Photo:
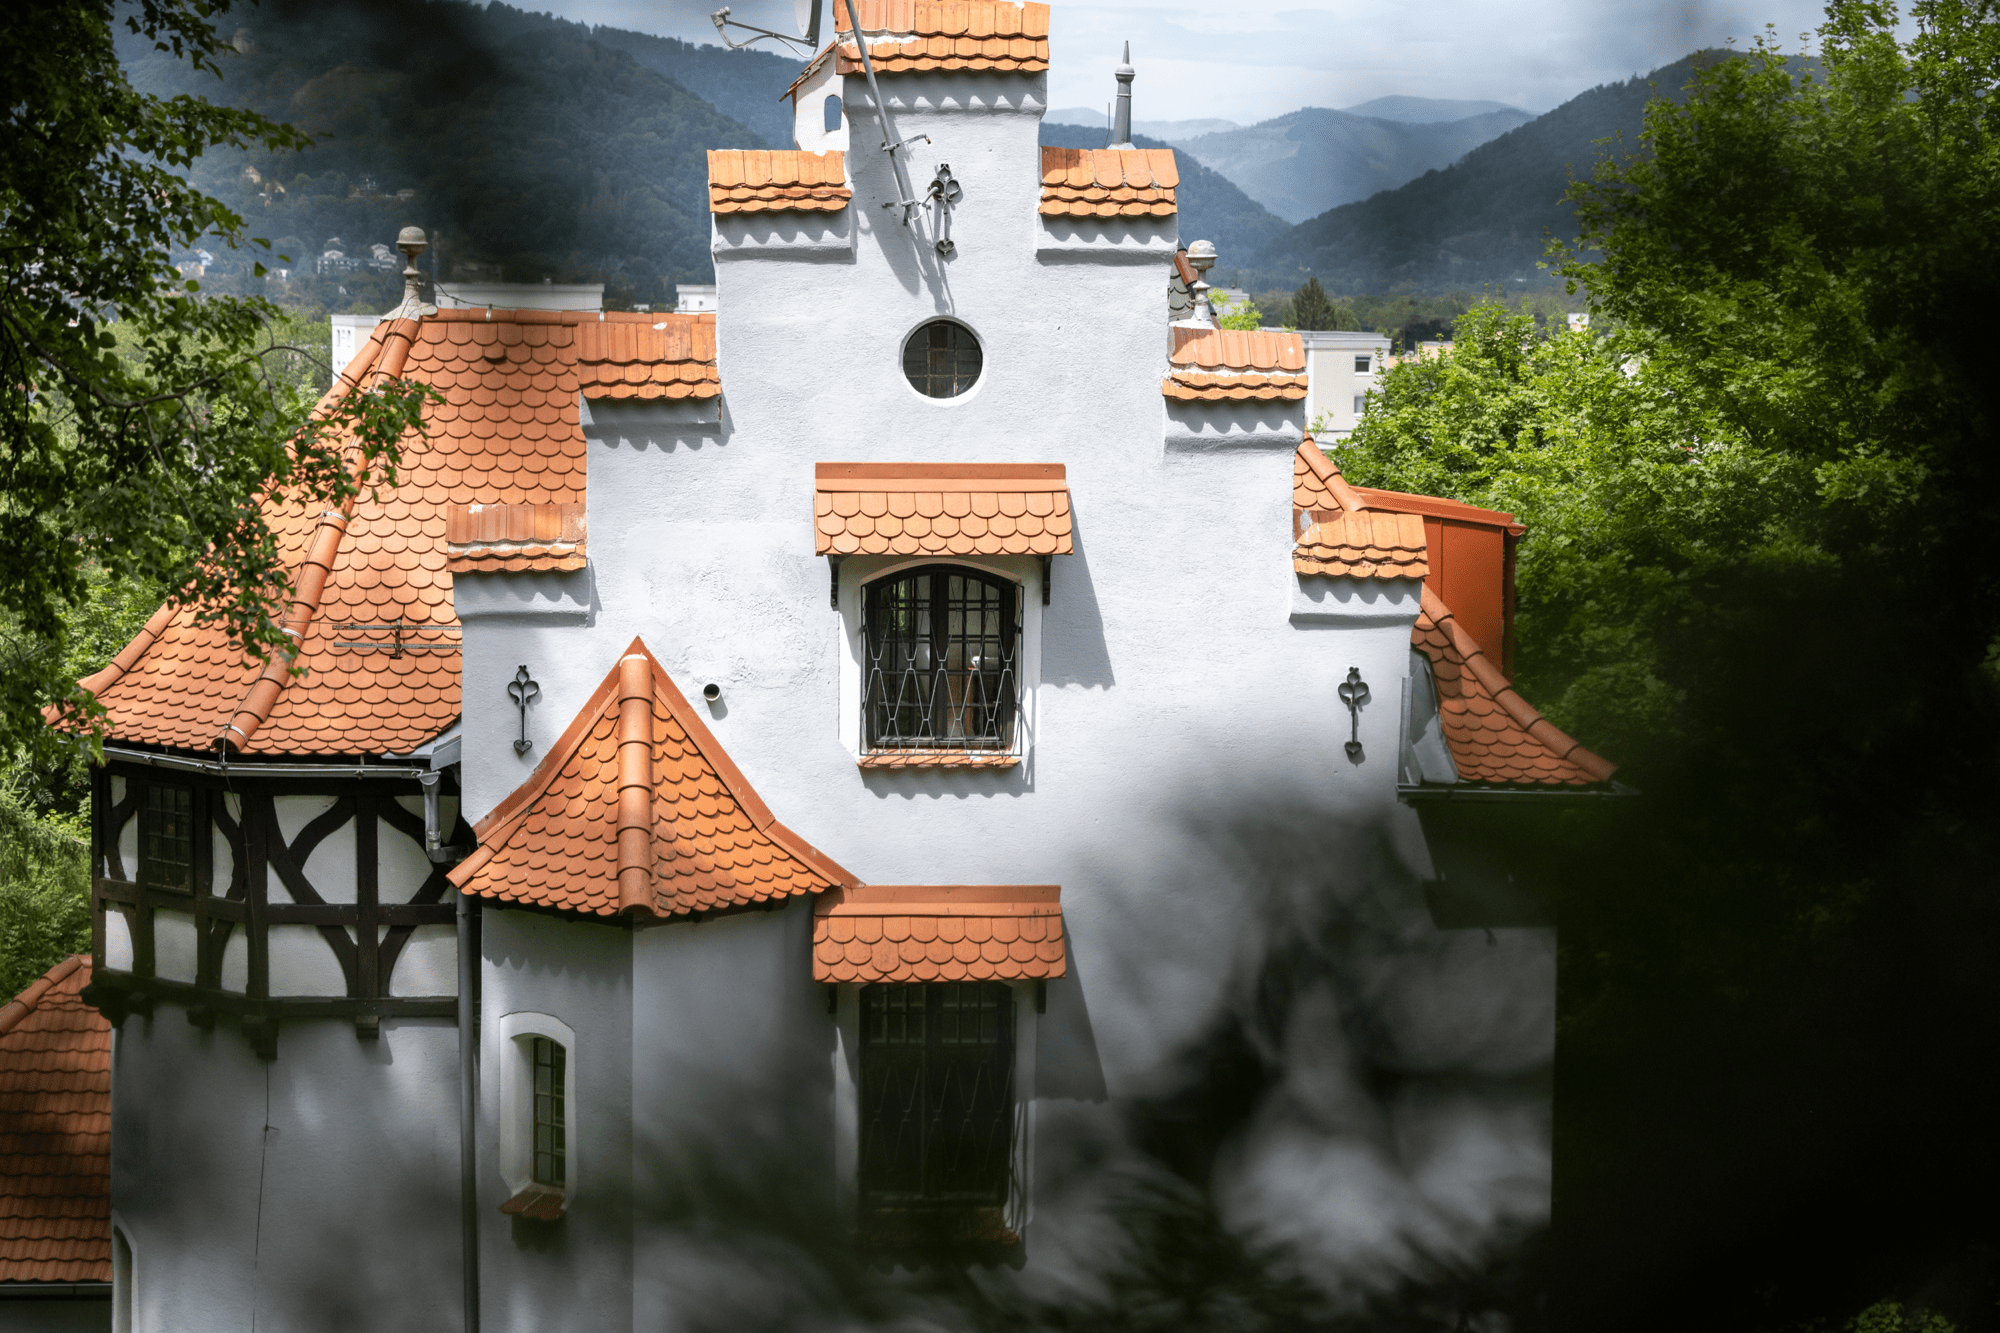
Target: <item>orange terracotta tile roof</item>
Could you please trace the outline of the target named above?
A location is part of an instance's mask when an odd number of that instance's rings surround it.
[[[586,564],[585,505],[577,503],[452,505],[447,512],[447,566],[451,573],[541,570],[568,571],[582,569]]]
[[[1296,333],[1223,329],[1177,325],[1171,329],[1170,369],[1161,386],[1164,396],[1182,401],[1222,401],[1247,399],[1301,401],[1307,392],[1303,343]]]
[[[816,466],[815,521],[817,554],[961,554],[1067,554],[1073,551],[1071,511],[1065,468],[1062,464],[999,464],[823,463]]]
[[[206,752],[220,743],[247,755],[342,755],[405,752],[441,733],[460,713],[460,631],[451,600],[454,574],[490,569],[567,567],[577,552],[450,549],[451,506],[546,506],[580,515],[585,499],[586,445],[579,423],[579,388],[611,381],[603,366],[674,367],[667,379],[680,379],[694,361],[713,396],[713,317],[490,310],[475,307],[380,324],[346,371],[345,383],[370,384],[401,377],[429,382],[445,399],[426,412],[427,438],[406,440],[400,485],[358,498],[348,513],[314,514],[295,508],[270,512],[283,558],[295,572],[297,595],[284,620],[297,636],[304,676],[291,677],[280,660],[263,667],[231,648],[220,628],[195,623],[195,608],[164,607],[108,667],[81,682],[106,706],[113,740]]]
[[[1172,149],[1075,149],[1043,146],[1042,150],[1040,214],[1053,216],[1104,217],[1169,216],[1176,212],[1177,163]]]
[[[1294,511],[1329,510],[1357,512],[1370,507],[1356,489],[1347,483],[1339,469],[1309,435],[1294,452]]]
[[[1049,6],[1044,3],[1014,3],[1009,0],[856,0],[859,19],[877,75],[944,70],[1034,73],[1049,68]],[[848,20],[844,0],[833,3],[839,75],[858,74],[864,71]]]
[[[58,964],[0,1009],[0,1283],[107,1282],[112,1276],[110,1203],[111,1027],[101,1014],[79,998],[92,973],[89,958],[76,955]]]
[[[1052,979],[1066,975],[1066,957],[1058,885],[1003,885],[999,886],[865,886],[826,893],[814,907],[814,981],[856,983]]]
[[[1442,733],[1462,782],[1499,785],[1580,786],[1609,781],[1616,768],[1552,725],[1514,689],[1439,597],[1426,586],[1411,642],[1430,660],[1436,685]]]
[[[843,151],[765,150],[711,150],[707,153],[709,172],[709,205],[711,213],[802,212],[835,212],[846,208],[853,192],[845,180]]]
[[[1310,575],[1391,578],[1424,578],[1429,572],[1427,537],[1422,517],[1412,514],[1311,510],[1300,513],[1301,532],[1294,547],[1293,560],[1295,572]]]
[[[577,324],[576,369],[579,389],[589,399],[714,399],[720,395],[714,313],[645,315],[608,312],[604,321]]]
[[[531,776],[475,827],[480,847],[448,874],[453,884],[471,896],[606,917],[663,918],[773,902],[855,883],[853,877],[776,820],[643,643],[636,638]]]

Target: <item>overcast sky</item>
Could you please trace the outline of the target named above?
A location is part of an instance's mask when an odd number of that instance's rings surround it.
[[[1700,47],[1747,39],[1772,23],[1790,48],[1821,18],[1817,0],[1414,0],[1304,0],[1269,6],[1233,0],[1196,4],[1131,0],[1053,0],[1051,106],[1102,106],[1114,89],[1110,76],[1123,40],[1132,41],[1136,120],[1218,117],[1249,123],[1307,106],[1344,107],[1388,94],[1496,100],[1539,113],[1594,85],[1649,71]],[[573,19],[701,41],[716,39],[708,15],[723,0],[510,0],[530,10],[544,7]],[[731,0],[732,16],[762,26],[792,30],[793,0]]]

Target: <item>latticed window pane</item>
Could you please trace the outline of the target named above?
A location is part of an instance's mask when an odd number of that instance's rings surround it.
[[[904,367],[907,378],[918,391],[934,398],[954,398],[972,387],[980,375],[983,359],[979,342],[970,330],[954,321],[941,319],[929,322],[915,331],[906,342],[904,350]]]
[[[870,585],[866,597],[866,732],[870,749],[1007,749],[1013,745],[1017,695],[1018,589],[1012,582],[953,567],[931,567]]]
[[[194,838],[192,792],[189,788],[148,783],[145,787],[141,823],[142,839],[141,880],[153,886],[185,889],[192,887]]]
[[[1013,1142],[1013,997],[1004,982],[869,986],[863,990],[861,1193],[865,1208],[894,1213],[939,1206],[998,1207],[1007,1203]]]
[[[532,1038],[534,1124],[532,1177],[536,1183],[558,1187],[566,1185],[566,1109],[565,1100],[566,1052],[561,1044],[546,1038]]]

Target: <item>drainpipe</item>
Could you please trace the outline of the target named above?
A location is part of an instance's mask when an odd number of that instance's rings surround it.
[[[479,1313],[476,1122],[477,1118],[477,1030],[475,920],[474,904],[467,894],[458,892],[455,917],[458,968],[457,1020],[459,1065],[462,1277],[465,1333],[479,1333]],[[435,770],[418,774],[425,807],[425,848],[428,859],[439,864],[455,859],[459,849],[443,846],[439,806],[441,774]]]
[[[478,1333],[480,1325],[478,1256],[476,1124],[477,1118],[477,1007],[475,993],[477,970],[474,905],[467,893],[457,893],[456,934],[458,953],[458,1021],[461,1160],[461,1213],[464,1333]]]

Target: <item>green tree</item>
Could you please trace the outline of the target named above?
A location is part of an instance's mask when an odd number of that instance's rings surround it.
[[[1224,329],[1255,330],[1262,327],[1263,315],[1253,300],[1247,297],[1239,302],[1232,302],[1220,293],[1212,293],[1211,302],[1216,316],[1217,326]]]
[[[1295,328],[1305,330],[1320,330],[1353,327],[1353,314],[1344,307],[1335,304],[1325,291],[1318,278],[1313,276],[1297,289],[1291,298],[1289,324]]]
[[[352,392],[318,414],[287,367],[273,366],[269,303],[207,294],[175,266],[196,246],[222,251],[255,244],[242,217],[182,179],[204,152],[219,146],[290,150],[307,142],[297,131],[251,112],[219,107],[192,96],[150,97],[128,84],[113,47],[113,0],[62,0],[7,8],[0,18],[0,74],[11,110],[0,122],[0,243],[6,278],[0,289],[0,374],[14,391],[0,397],[0,609],[8,617],[7,658],[0,666],[0,747],[43,744],[39,715],[52,704],[78,725],[94,712],[68,678],[64,612],[86,599],[91,569],[160,586],[260,656],[286,647],[273,616],[289,596],[289,579],[265,516],[268,505],[340,505],[372,484],[393,483],[403,433],[419,428],[428,391],[412,385]],[[228,44],[213,22],[227,7],[212,0],[141,0],[124,23],[158,51],[215,75]]]
[[[1985,1144],[2000,1107],[2000,1083],[1960,1051],[2000,1037],[2000,1003],[1987,961],[2000,946],[1999,843],[1987,793],[2000,738],[2000,584],[1995,297],[2000,295],[2000,19],[1986,6],[1924,0],[1905,18],[1892,5],[1835,0],[1811,62],[1769,46],[1700,62],[1684,103],[1656,99],[1641,137],[1574,191],[1582,237],[1557,260],[1597,316],[1598,332],[1544,336],[1488,307],[1459,318],[1453,356],[1397,369],[1340,460],[1357,482],[1440,492],[1514,511],[1530,530],[1519,552],[1522,687],[1643,791],[1616,863],[1567,885],[1562,907],[1556,1178],[1566,1321],[1576,1327],[1768,1327],[1850,1313],[1995,1237],[1984,1203],[2000,1173]]]
[[[26,806],[10,784],[0,784],[0,996],[11,998],[66,955],[89,951],[91,929],[87,858],[87,819],[40,816]]]

